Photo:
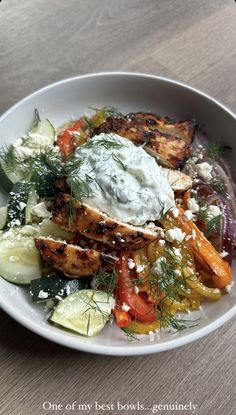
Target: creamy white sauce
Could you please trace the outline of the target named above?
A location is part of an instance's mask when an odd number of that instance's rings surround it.
[[[89,175],[90,179],[88,183],[93,193],[87,197],[83,197],[82,201],[87,204],[104,212],[114,218],[135,225],[142,225],[147,221],[151,221],[160,219],[162,213],[175,206],[174,195],[169,183],[165,175],[157,164],[154,158],[148,154],[141,146],[135,146],[130,140],[114,134],[107,135],[103,133],[92,138],[93,145],[89,148],[85,145],[78,148],[75,153],[75,157],[81,158],[82,162],[79,168],[67,177],[69,185],[73,182],[79,184],[79,180],[87,181]],[[101,143],[105,140],[111,140],[121,144],[119,148],[107,148]]]

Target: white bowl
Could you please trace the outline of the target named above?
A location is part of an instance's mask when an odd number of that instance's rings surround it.
[[[142,74],[124,73],[102,73],[76,77],[64,80],[43,88],[22,100],[7,111],[0,119],[0,136],[4,143],[11,143],[28,131],[33,117],[34,109],[37,108],[42,116],[46,116],[58,126],[71,117],[79,117],[91,107],[113,106],[125,113],[137,111],[151,111],[163,116],[169,116],[175,119],[187,119],[196,118],[200,125],[204,125],[210,140],[216,140],[232,147],[231,159],[232,165],[235,170],[236,150],[235,134],[236,130],[236,116],[224,106],[204,93],[183,84],[164,78]],[[153,353],[171,349],[191,342],[213,331],[236,314],[236,289],[234,288],[231,295],[225,295],[220,302],[205,303],[201,311],[193,313],[193,318],[200,317],[198,326],[174,334],[164,332],[151,343],[149,336],[142,336],[141,340],[129,342],[125,336],[117,327],[107,328],[98,336],[94,338],[83,337],[55,327],[48,323],[42,305],[32,305],[30,297],[26,288],[19,288],[0,278],[0,304],[7,313],[20,323],[34,332],[57,343],[76,349],[89,352],[111,355],[133,355]],[[3,203],[3,194],[1,198]]]

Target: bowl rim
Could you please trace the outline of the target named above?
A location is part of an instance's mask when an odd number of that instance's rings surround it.
[[[34,322],[33,318],[19,314],[15,314],[8,299],[3,298],[0,292],[1,307],[6,313],[19,323],[36,334],[46,339],[64,346],[69,347],[75,350],[104,355],[121,356],[129,356],[150,354],[170,350],[190,343],[203,337],[212,332],[236,315],[236,304],[229,310],[215,321],[212,322],[196,331],[179,338],[174,338],[161,343],[145,344],[138,346],[133,346],[129,344],[118,346],[103,345],[86,342],[80,342],[78,338],[74,337],[69,337],[66,332],[53,330],[48,326],[41,328]],[[63,79],[47,85],[38,89],[25,97],[13,105],[0,116],[0,123],[25,102],[29,100],[35,96],[58,86],[78,80],[88,78],[111,77],[119,76],[124,77],[134,77],[147,78],[166,82],[183,88],[201,96],[219,107],[226,112],[236,121],[236,115],[226,106],[214,98],[196,88],[179,81],[161,76],[137,72],[113,71],[98,72],[80,75]]]

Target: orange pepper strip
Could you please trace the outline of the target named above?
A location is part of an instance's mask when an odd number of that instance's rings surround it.
[[[212,280],[214,287],[219,288],[223,288],[227,286],[231,282],[232,278],[232,271],[230,266],[227,262],[223,260],[210,242],[206,238],[196,225],[191,221],[185,221],[184,216],[184,210],[178,206],[179,211],[179,215],[175,218],[171,212],[168,213],[172,217],[173,223],[177,224],[186,234],[191,236],[193,230],[195,233],[195,239],[192,238],[188,240],[188,244],[190,245],[193,252],[199,260],[200,259],[208,265],[213,272]]]
[[[191,192],[192,191],[188,190],[184,193],[183,198],[183,200],[182,198],[184,208],[186,209],[188,208],[187,203],[187,202],[191,197]]]

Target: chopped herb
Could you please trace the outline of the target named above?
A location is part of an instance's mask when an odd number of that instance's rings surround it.
[[[216,161],[217,161],[222,157],[223,153],[223,148],[217,143],[208,143],[207,147],[208,155],[210,158]]]
[[[136,333],[132,330],[126,327],[122,328],[121,329],[127,337],[128,341],[136,340],[139,341],[139,338],[138,338]]]
[[[224,182],[221,178],[215,177],[211,180],[211,184],[213,188],[219,195],[226,196],[226,186]]]
[[[98,108],[90,107],[88,108],[96,112],[104,112],[104,113],[106,117],[113,116],[121,118],[125,116],[116,108],[111,106],[107,106],[107,107]]]
[[[110,297],[116,288],[117,286],[117,274],[115,270],[111,273],[106,272],[104,269],[100,269],[100,270],[95,276],[95,288],[98,289],[102,289],[102,290],[107,292],[108,296]]]

